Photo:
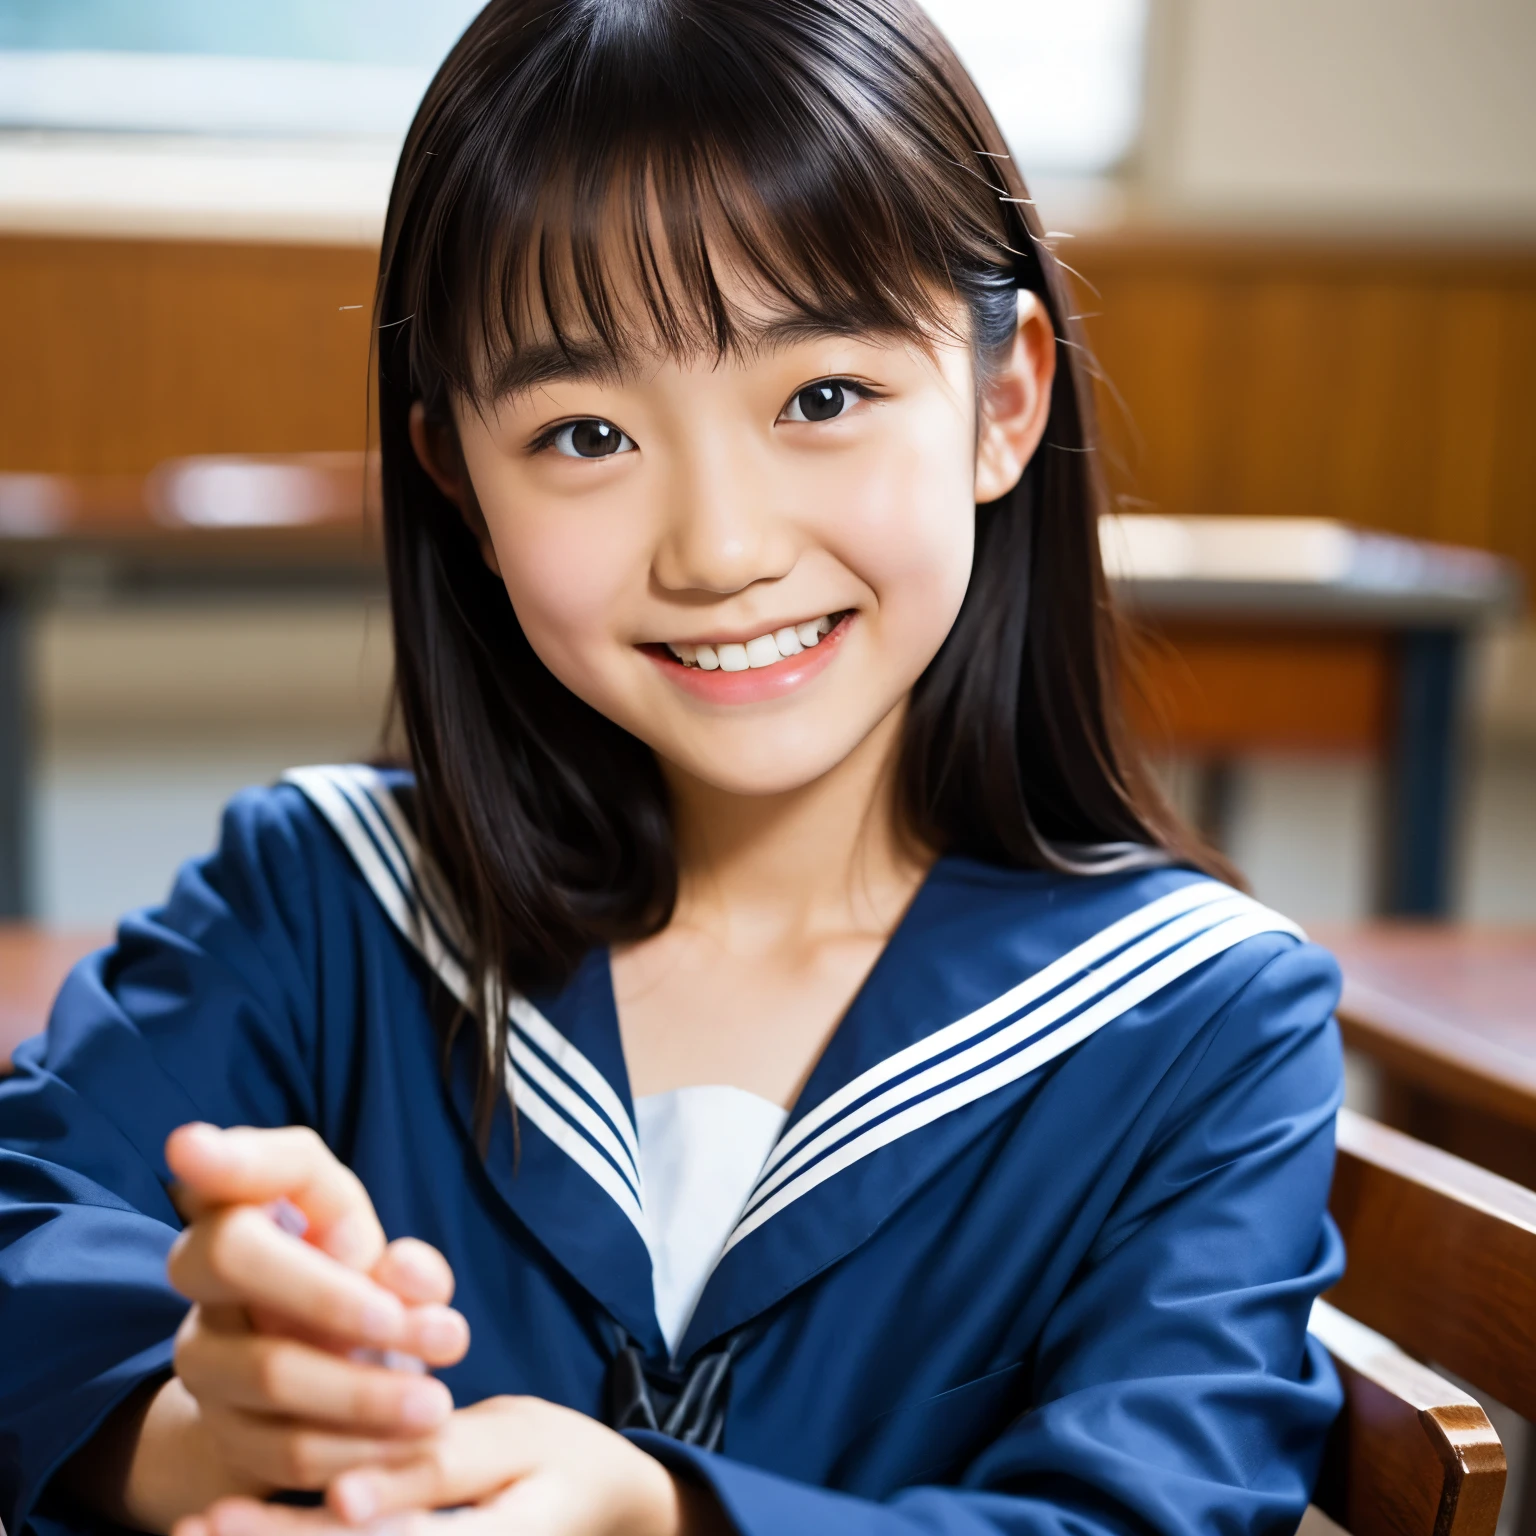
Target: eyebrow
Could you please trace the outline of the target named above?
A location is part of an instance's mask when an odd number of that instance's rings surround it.
[[[621,361],[605,348],[572,346],[562,347],[552,341],[523,346],[498,366],[491,382],[491,398],[501,399],[529,392],[549,383],[592,382],[614,383],[622,379],[626,371]]]
[[[499,365],[492,380],[490,394],[493,399],[507,399],[552,383],[621,383],[635,373],[628,360],[601,346],[539,342],[521,347]],[[902,328],[837,323],[802,315],[786,315],[749,327],[737,326],[738,341],[727,350],[734,356],[750,357],[811,341],[898,337],[906,334]]]

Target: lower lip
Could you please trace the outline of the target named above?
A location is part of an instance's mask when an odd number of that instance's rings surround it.
[[[763,701],[781,697],[807,684],[829,666],[856,616],[849,612],[813,647],[767,667],[731,672],[684,666],[662,647],[642,647],[645,653],[673,684],[698,698],[714,704],[730,705]]]

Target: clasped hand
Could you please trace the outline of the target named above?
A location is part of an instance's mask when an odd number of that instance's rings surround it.
[[[442,1254],[413,1238],[388,1243],[362,1183],[308,1129],[231,1129],[189,1124],[172,1134],[166,1150],[186,1224],[169,1257],[170,1281],[194,1303],[175,1340],[175,1377],[151,1404],[145,1424],[179,1422],[182,1445],[213,1466],[197,1485],[220,1496],[188,1506],[185,1476],[169,1496],[147,1477],[126,1493],[130,1511],[176,1536],[320,1536],[366,1525],[428,1536],[450,1506],[456,1536],[526,1532],[552,1536],[689,1536],[726,1528],[708,1496],[678,1483],[654,1459],[585,1415],[530,1397],[497,1397],[456,1411],[447,1387],[423,1371],[462,1360],[470,1342],[467,1323],[450,1305],[454,1278]],[[278,1488],[324,1491],[323,1507],[306,1509],[261,1502]]]

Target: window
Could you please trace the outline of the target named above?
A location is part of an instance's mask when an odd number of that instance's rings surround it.
[[[10,0],[0,11],[0,121],[7,127],[301,137],[335,135],[401,138],[433,69],[478,7],[473,0],[120,0]]]
[[[399,139],[436,64],[478,8],[476,0],[47,0],[9,0],[0,11],[0,124],[9,127],[298,137],[348,135]],[[1144,0],[928,0],[930,10],[974,73],[1027,171],[1070,176],[1093,175],[1112,168],[1134,139],[1139,111]]]
[[[1132,147],[1139,127],[1146,0],[925,0],[926,6],[980,86],[1026,175],[1084,179],[1111,171]]]

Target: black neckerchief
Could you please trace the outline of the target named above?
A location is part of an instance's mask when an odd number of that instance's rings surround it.
[[[733,1335],[720,1350],[699,1356],[687,1372],[647,1364],[641,1350],[621,1331],[607,1381],[607,1423],[616,1430],[639,1429],[655,1431],[708,1451],[718,1450],[723,1437],[725,1412],[736,1340]]]

